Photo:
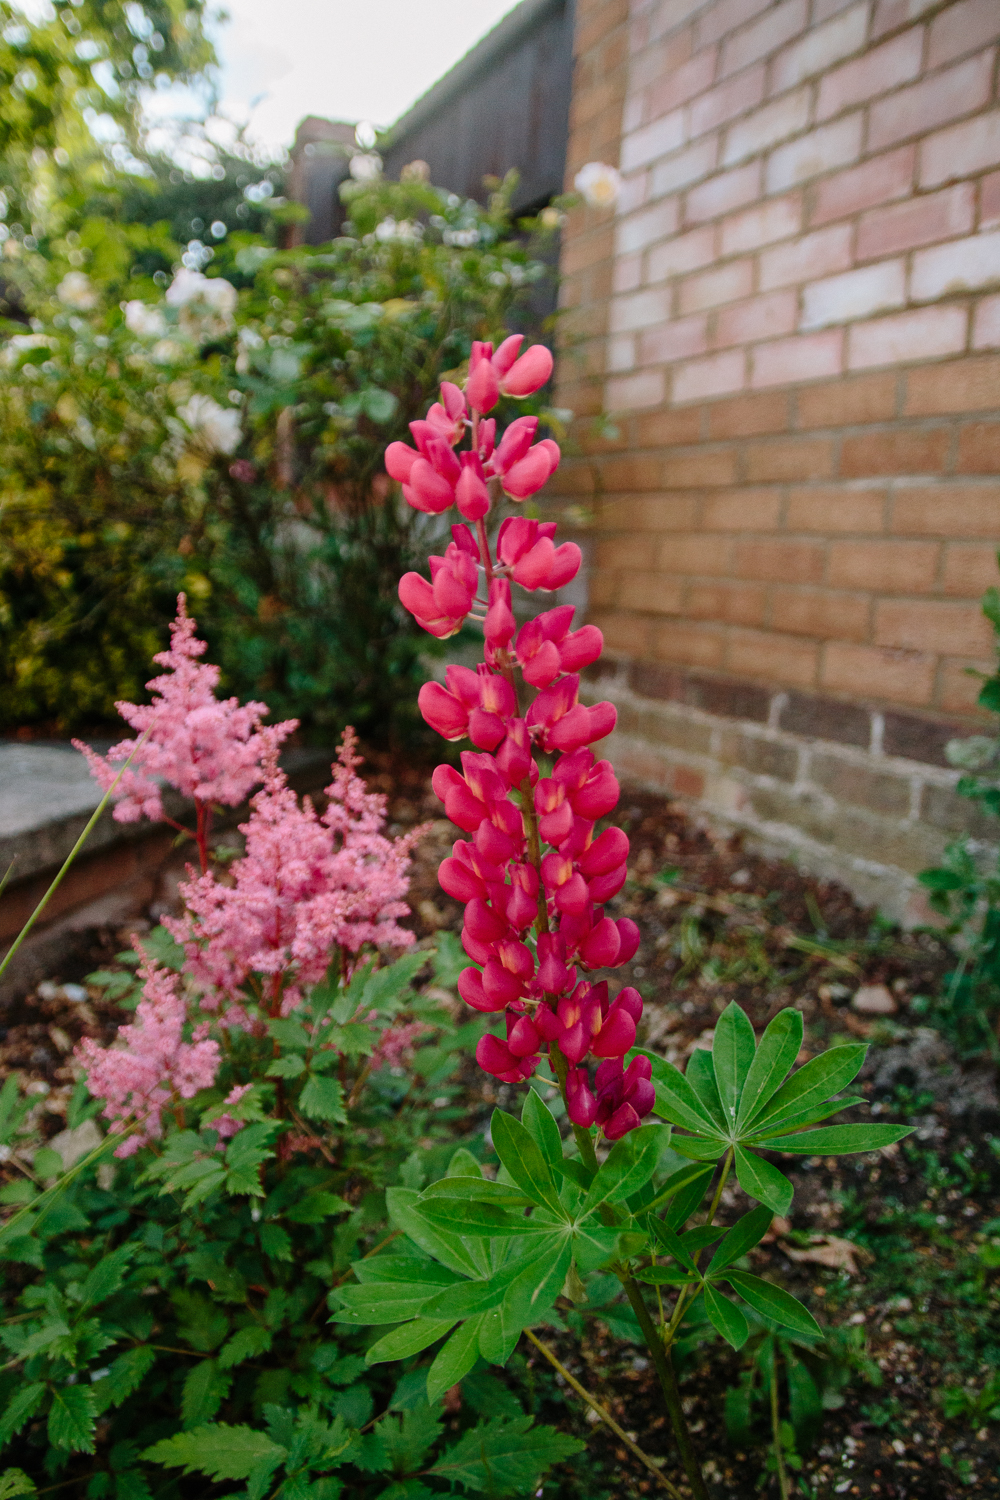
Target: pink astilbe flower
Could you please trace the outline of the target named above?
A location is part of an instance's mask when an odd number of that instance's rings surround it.
[[[246,1123],[225,1112],[211,1121],[211,1128],[215,1130],[221,1141],[228,1140],[238,1133]],[[237,1105],[252,1088],[252,1084],[236,1085],[222,1102],[226,1105]]]
[[[241,706],[235,697],[220,701],[215,694],[221,669],[198,661],[207,645],[195,636],[196,622],[187,615],[185,594],[178,595],[178,615],[171,627],[171,647],[153,659],[168,670],[145,684],[155,697],[149,706],[118,702],[115,707],[130,726],[148,737],[136,748],[136,740],[125,740],[112,747],[104,759],[80,741],[72,742],[86,757],[92,774],[105,791],[113,784],[122,763],[135,756],[116,788],[115,820],[133,822],[144,816],[153,820],[172,822],[163,809],[160,783],[165,782],[195,803],[198,823],[196,834],[203,870],[206,865],[207,809],[215,802],[237,807],[263,779],[263,764],[297,725],[295,719],[267,727],[260,722],[270,712],[266,704],[251,702]]]
[[[144,983],[143,999],[138,1003],[135,1022],[120,1028],[115,1045],[104,1049],[91,1039],[82,1040],[75,1055],[87,1071],[87,1082],[92,1096],[105,1100],[103,1114],[113,1121],[111,1133],[122,1133],[128,1120],[136,1120],[139,1126],[115,1151],[117,1157],[129,1157],[141,1146],[162,1136],[162,1110],[180,1100],[189,1099],[213,1083],[220,1060],[218,1043],[203,1036],[204,1027],[196,1028],[192,1042],[183,1040],[188,1008],[178,990],[181,977],[146,960],[137,972]]]
[[[420,1021],[411,1021],[388,1027],[382,1034],[372,1055],[371,1066],[373,1071],[383,1067],[398,1067],[408,1060],[417,1041],[433,1028]]]
[[[385,797],[369,793],[356,773],[355,734],[347,729],[339,749],[325,812],[318,815],[308,798],[301,805],[273,757],[266,769],[265,786],[252,800],[252,818],[240,828],[246,837],[246,855],[232,864],[225,882],[208,872],[180,887],[187,909],[183,918],[163,922],[186,949],[188,971],[201,990],[205,1009],[226,1008],[227,1024],[246,1025],[247,986],[270,1014],[287,1014],[300,1003],[305,992],[325,976],[335,948],[354,956],[365,946],[410,947],[415,938],[396,921],[410,913],[405,901],[411,849],[426,830],[421,827],[394,841],[384,837]]]

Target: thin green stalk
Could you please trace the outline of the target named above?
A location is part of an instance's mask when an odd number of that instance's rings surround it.
[[[40,1222],[51,1206],[57,1195],[62,1192],[69,1183],[87,1167],[97,1161],[110,1145],[118,1145],[138,1126],[135,1122],[128,1130],[105,1136],[100,1145],[83,1157],[51,1186],[43,1191],[38,1197],[18,1211],[0,1225],[0,1242],[9,1238],[11,1228],[21,1219],[30,1214],[35,1214],[43,1200],[49,1199],[35,1221]]]
[[[69,869],[109,802],[113,793],[140,746],[151,731],[147,729],[136,742],[133,750],[103,797],[81,833],[56,876],[30,916],[0,964],[1,977],[39,918]]]
[[[683,1287],[678,1295],[673,1314],[665,1332],[664,1341],[667,1347],[673,1342],[680,1324],[684,1309],[694,1294],[688,1287]],[[705,1225],[712,1224],[720,1203],[722,1194],[731,1169],[734,1149],[730,1148],[726,1155],[721,1173]],[[700,1259],[700,1251],[693,1257],[696,1268]]]
[[[781,1439],[778,1382],[778,1359],[776,1348],[772,1353],[770,1377],[770,1404],[773,1440],[779,1489],[781,1500],[790,1500],[790,1495]]]

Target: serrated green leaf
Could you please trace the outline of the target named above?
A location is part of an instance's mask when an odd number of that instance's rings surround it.
[[[49,1411],[47,1431],[52,1446],[76,1452],[94,1453],[95,1402],[91,1390],[85,1385],[63,1385],[52,1388],[52,1403]]]
[[[270,1259],[288,1261],[293,1260],[293,1248],[290,1234],[281,1226],[274,1223],[264,1223],[259,1226],[259,1235],[262,1252]]]
[[[554,1169],[561,1167],[563,1160],[562,1140],[558,1125],[551,1112],[534,1089],[529,1089],[522,1110],[521,1120],[538,1147],[549,1166]]]
[[[126,1351],[115,1359],[106,1375],[92,1385],[97,1416],[101,1414],[110,1407],[121,1405],[140,1385],[155,1361],[155,1351],[146,1346],[140,1346]]]
[[[740,1308],[707,1283],[704,1288],[705,1309],[713,1326],[734,1349],[740,1349],[749,1337],[750,1328],[746,1318]]]
[[[740,1218],[728,1233],[716,1252],[705,1273],[706,1279],[714,1279],[720,1276],[723,1269],[742,1257],[761,1240],[772,1222],[773,1214],[769,1208],[761,1206]]]
[[[819,1338],[823,1335],[820,1326],[804,1306],[788,1292],[761,1278],[746,1272],[733,1270],[724,1277],[755,1311],[798,1333]]]
[[[453,1386],[472,1370],[479,1357],[478,1341],[482,1318],[481,1314],[469,1318],[454,1331],[435,1357],[427,1374],[427,1399],[433,1405]]]
[[[23,1470],[16,1468],[8,1468],[0,1476],[0,1500],[15,1500],[15,1497],[23,1495],[33,1495],[37,1493],[36,1485]]]
[[[739,1185],[748,1196],[764,1204],[776,1213],[784,1215],[790,1206],[794,1195],[793,1186],[775,1165],[738,1145],[735,1149],[735,1167]]]
[[[786,1008],[778,1013],[769,1024],[762,1036],[744,1083],[737,1116],[737,1127],[740,1131],[761,1112],[782,1083],[802,1048],[803,1022],[801,1013],[793,1008]]]
[[[755,1057],[756,1041],[752,1025],[744,1010],[733,1000],[716,1023],[712,1052],[714,1071],[727,1127],[731,1132],[735,1127],[741,1097]]]
[[[326,1191],[318,1190],[307,1194],[289,1209],[285,1211],[283,1216],[292,1223],[313,1224],[321,1222],[328,1217],[350,1211],[351,1205],[341,1197]]]
[[[636,1048],[636,1052],[648,1058],[652,1067],[652,1078],[656,1092],[655,1113],[674,1124],[698,1134],[714,1134],[716,1128],[687,1079],[673,1064],[644,1048]]]
[[[344,1105],[343,1090],[338,1080],[313,1074],[308,1078],[299,1098],[299,1109],[308,1117],[335,1123],[345,1123],[347,1117]]]
[[[549,1427],[534,1427],[532,1417],[509,1418],[498,1416],[467,1431],[426,1473],[455,1485],[460,1484],[473,1491],[486,1491],[492,1496],[527,1494],[537,1480],[552,1464],[563,1460],[584,1449],[584,1444]]]
[[[237,1331],[223,1346],[219,1352],[218,1363],[220,1369],[227,1370],[268,1351],[271,1347],[272,1337],[271,1331],[260,1325],[251,1325]]]
[[[654,1176],[663,1144],[669,1136],[669,1127],[651,1125],[632,1131],[615,1143],[599,1169],[588,1191],[583,1207],[585,1213],[591,1211],[602,1202],[621,1202],[644,1186]]]
[[[365,1358],[367,1364],[404,1360],[420,1352],[443,1337],[454,1325],[454,1319],[432,1320],[418,1317],[385,1335],[367,1350]]]
[[[684,1076],[691,1085],[700,1103],[713,1122],[713,1130],[717,1133],[728,1135],[729,1129],[718,1088],[711,1052],[697,1046],[691,1053],[686,1066]]]
[[[116,1250],[104,1256],[88,1273],[81,1290],[81,1306],[86,1307],[97,1305],[118,1290],[123,1283],[128,1264],[136,1248],[135,1244],[126,1242]]]
[[[34,1153],[32,1162],[33,1168],[37,1176],[44,1180],[61,1176],[63,1172],[63,1161],[58,1152],[46,1147],[39,1147]]]
[[[35,1414],[46,1392],[45,1383],[37,1382],[20,1388],[8,1403],[6,1408],[0,1415],[0,1446],[5,1445]]]
[[[540,1149],[524,1125],[499,1109],[495,1109],[491,1118],[491,1136],[494,1148],[511,1178],[533,1202],[549,1208],[560,1217],[565,1217],[565,1211],[559,1199],[557,1186],[551,1170]]]
[[[306,1065],[303,1056],[297,1053],[292,1053],[274,1059],[267,1068],[266,1077],[294,1078],[300,1076],[305,1070]]]
[[[286,1458],[286,1449],[275,1444],[264,1432],[244,1426],[231,1427],[222,1422],[179,1434],[161,1441],[146,1449],[140,1456],[143,1460],[171,1467],[183,1467],[185,1474],[202,1473],[215,1480],[244,1480],[263,1464],[275,1467]]]
[[[755,1133],[765,1126],[777,1128],[784,1119],[820,1105],[838,1093],[849,1084],[861,1068],[868,1049],[866,1044],[849,1044],[830,1049],[809,1061],[781,1085],[764,1109],[748,1123]]]
[[[310,1035],[301,1022],[293,1017],[268,1019],[267,1028],[269,1035],[276,1040],[281,1047],[299,1051],[308,1051],[310,1044]]]
[[[214,1416],[228,1393],[231,1385],[231,1377],[221,1371],[219,1364],[214,1358],[197,1363],[187,1372],[182,1389],[181,1410],[183,1426],[188,1430],[201,1426]]]
[[[862,1123],[843,1125],[804,1131],[800,1134],[767,1138],[768,1149],[800,1154],[817,1155],[834,1155],[873,1151],[895,1143],[912,1133],[913,1127]]]

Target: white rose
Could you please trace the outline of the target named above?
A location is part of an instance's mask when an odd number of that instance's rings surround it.
[[[378,153],[371,152],[354,154],[351,159],[349,165],[350,176],[358,182],[372,181],[381,175],[382,167],[382,158]]]
[[[151,351],[152,358],[155,363],[165,365],[175,363],[182,359],[186,353],[190,353],[190,345],[187,350],[178,340],[167,338],[157,340]]]
[[[22,352],[34,349],[53,347],[52,340],[45,335],[33,333],[22,335],[13,335],[4,342],[0,356],[0,361],[6,367],[12,366]]]
[[[422,236],[422,227],[410,220],[397,221],[390,216],[381,221],[376,227],[374,232],[376,239],[383,242],[394,240],[412,243],[419,241]]]
[[[617,169],[603,162],[590,162],[583,166],[574,178],[574,185],[589,206],[597,208],[610,208],[615,205],[620,194],[622,183],[621,176]]]
[[[124,305],[125,322],[128,329],[139,336],[160,337],[166,334],[167,326],[161,308],[146,303],[135,298]]]
[[[213,453],[231,454],[237,447],[241,438],[240,416],[237,410],[224,408],[207,395],[195,394],[182,406],[178,408],[177,414],[187,425],[199,446]]]
[[[177,271],[165,295],[167,304],[179,309],[181,327],[187,335],[199,342],[216,337],[231,330],[238,295],[235,287],[224,278],[209,278],[199,271],[184,267]]]
[[[81,271],[71,271],[64,276],[56,289],[59,299],[66,305],[81,311],[91,310],[96,304],[98,299],[96,290],[88,276]]]

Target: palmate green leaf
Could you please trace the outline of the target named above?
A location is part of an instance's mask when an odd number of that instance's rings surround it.
[[[34,1416],[46,1392],[45,1383],[36,1382],[20,1388],[8,1403],[6,1408],[0,1415],[0,1446],[5,1445]]]
[[[482,1273],[480,1263],[458,1236],[434,1228],[422,1217],[417,1208],[418,1194],[414,1189],[396,1187],[386,1190],[386,1201],[390,1222],[395,1228],[399,1228],[421,1249],[450,1269],[466,1276],[477,1277]]]
[[[427,1399],[433,1405],[453,1386],[472,1370],[479,1358],[479,1336],[482,1320],[482,1313],[470,1317],[454,1331],[435,1357],[427,1374]]]
[[[651,1125],[630,1132],[615,1143],[592,1182],[583,1205],[583,1212],[589,1212],[602,1202],[622,1202],[645,1185],[654,1176],[663,1144],[669,1137],[669,1127]]]
[[[377,1286],[341,1286],[335,1290],[341,1304],[331,1313],[330,1322],[360,1326],[369,1326],[402,1322],[419,1315],[424,1305],[437,1292],[437,1288],[418,1283],[414,1285],[398,1284],[381,1284]]]
[[[147,1346],[140,1346],[128,1350],[116,1358],[110,1367],[108,1374],[92,1384],[91,1390],[94,1397],[96,1414],[99,1416],[110,1407],[121,1405],[140,1385],[156,1359],[155,1351]]]
[[[717,1161],[728,1151],[728,1143],[716,1135],[704,1136],[680,1135],[674,1132],[671,1137],[671,1146],[678,1154],[696,1161]]]
[[[94,1453],[95,1402],[90,1388],[83,1385],[61,1385],[52,1388],[52,1403],[49,1411],[47,1431],[49,1439],[54,1447],[77,1452]]]
[[[713,1121],[713,1131],[717,1134],[728,1134],[728,1127],[720,1096],[711,1052],[701,1047],[695,1047],[688,1060],[684,1076],[691,1085],[703,1108]]]
[[[911,1134],[913,1127],[879,1124],[862,1123],[843,1125],[804,1131],[800,1134],[768,1138],[767,1148],[791,1153],[814,1155],[834,1155],[873,1151],[895,1143]]]
[[[670,1255],[684,1268],[693,1275],[696,1270],[695,1263],[691,1258],[689,1250],[680,1237],[670,1226],[660,1220],[652,1219],[652,1225],[656,1239],[662,1252]]]
[[[534,1089],[529,1089],[522,1110],[521,1121],[535,1142],[549,1166],[555,1170],[561,1168],[563,1161],[563,1146],[558,1124],[550,1111]]]
[[[412,1286],[418,1284],[427,1285],[430,1295],[442,1288],[462,1284],[464,1279],[448,1268],[428,1260],[405,1254],[396,1255],[388,1254],[363,1259],[353,1263],[352,1269],[359,1283],[364,1285],[385,1283]]]
[[[483,1180],[482,1166],[467,1148],[459,1147],[452,1156],[449,1162],[446,1174],[446,1178],[462,1177]]]
[[[713,1326],[734,1349],[740,1349],[749,1337],[750,1328],[746,1318],[740,1308],[710,1285],[706,1284],[704,1288],[705,1308],[709,1319]]]
[[[539,1147],[524,1125],[499,1109],[495,1109],[491,1118],[490,1132],[494,1148],[511,1178],[534,1203],[547,1207],[561,1217],[565,1212],[559,1200],[558,1189],[552,1172]]]
[[[803,1017],[795,1008],[786,1008],[776,1015],[765,1030],[755,1053],[744,1083],[737,1113],[737,1128],[741,1131],[765,1106],[783,1082],[801,1049],[803,1034]]]
[[[714,1071],[727,1129],[732,1132],[735,1127],[741,1096],[755,1056],[756,1040],[752,1024],[743,1009],[733,1000],[716,1023],[712,1052]]]
[[[516,1273],[507,1268],[506,1272],[482,1281],[468,1281],[434,1294],[421,1308],[421,1316],[432,1319],[462,1319],[472,1317],[499,1303],[503,1298],[508,1283]]]
[[[428,1470],[426,1474],[472,1490],[499,1497],[529,1493],[537,1480],[550,1466],[584,1450],[584,1444],[549,1427],[534,1425],[530,1416],[514,1418],[498,1416],[471,1429]]]
[[[746,1272],[733,1270],[726,1273],[725,1278],[755,1311],[800,1334],[822,1338],[822,1329],[804,1306],[788,1292],[761,1278]]]
[[[644,1048],[636,1048],[635,1052],[648,1058],[652,1067],[652,1079],[656,1092],[655,1113],[673,1124],[698,1134],[715,1135],[716,1128],[687,1079],[673,1064]]]
[[[571,1264],[573,1247],[567,1236],[555,1237],[529,1257],[522,1257],[513,1268],[516,1274],[511,1278],[499,1309],[491,1309],[483,1315],[480,1347],[485,1357],[493,1359],[485,1350],[495,1334],[499,1333],[502,1341],[516,1327],[518,1331],[544,1319],[562,1289]],[[494,1325],[499,1311],[499,1329]],[[505,1359],[492,1362],[506,1363]]]
[[[184,1428],[189,1430],[198,1427],[211,1420],[228,1394],[233,1378],[221,1370],[218,1362],[214,1358],[197,1363],[188,1372],[184,1381],[181,1400],[181,1414]]]
[[[769,1208],[761,1206],[740,1218],[728,1233],[716,1252],[705,1273],[706,1279],[715,1279],[721,1276],[723,1270],[743,1256],[760,1241],[772,1222],[773,1214]]]
[[[714,1167],[696,1163],[680,1169],[668,1178],[656,1202],[667,1199],[669,1204],[664,1221],[672,1229],[677,1230],[686,1222],[701,1203],[713,1175]]]
[[[811,1108],[795,1114],[775,1125],[765,1125],[761,1128],[754,1126],[744,1138],[745,1143],[752,1146],[767,1147],[770,1137],[776,1132],[785,1134],[819,1122],[843,1110],[858,1104],[866,1105],[868,1101],[861,1095],[843,1095],[818,1107]]]
[[[536,1215],[529,1219],[520,1212],[510,1212],[491,1203],[440,1197],[421,1201],[418,1212],[433,1228],[453,1232],[464,1237],[490,1239],[503,1237],[508,1238],[552,1232],[552,1223],[541,1221]],[[564,1209],[560,1218],[566,1218]]]
[[[776,1127],[793,1116],[821,1105],[845,1088],[857,1074],[861,1067],[868,1049],[866,1044],[850,1044],[832,1048],[809,1061],[780,1087],[763,1110],[746,1123],[756,1133],[765,1127]]]
[[[455,1174],[448,1175],[430,1184],[420,1192],[421,1204],[437,1200],[487,1203],[501,1208],[514,1209],[534,1206],[534,1202],[515,1185],[486,1179],[481,1176]]]
[[[741,1146],[736,1146],[735,1151],[735,1167],[739,1185],[748,1196],[761,1202],[776,1213],[784,1215],[790,1206],[794,1195],[793,1186],[777,1167]]]
[[[679,1286],[690,1285],[697,1281],[696,1273],[692,1273],[675,1267],[667,1267],[657,1266],[638,1270],[633,1273],[636,1279],[647,1284]]]
[[[158,1463],[168,1467],[182,1467],[185,1474],[202,1473],[215,1480],[245,1480],[261,1465],[275,1467],[287,1457],[285,1448],[276,1445],[266,1433],[244,1426],[233,1427],[223,1423],[215,1423],[165,1439],[146,1449],[140,1456],[145,1461]]]
[[[433,1320],[417,1317],[382,1337],[367,1350],[364,1361],[370,1365],[383,1362],[407,1359],[435,1343],[454,1326],[454,1319]]]
[[[338,1080],[312,1074],[304,1086],[298,1100],[300,1110],[310,1118],[335,1123],[344,1123],[347,1119],[342,1087]]]

